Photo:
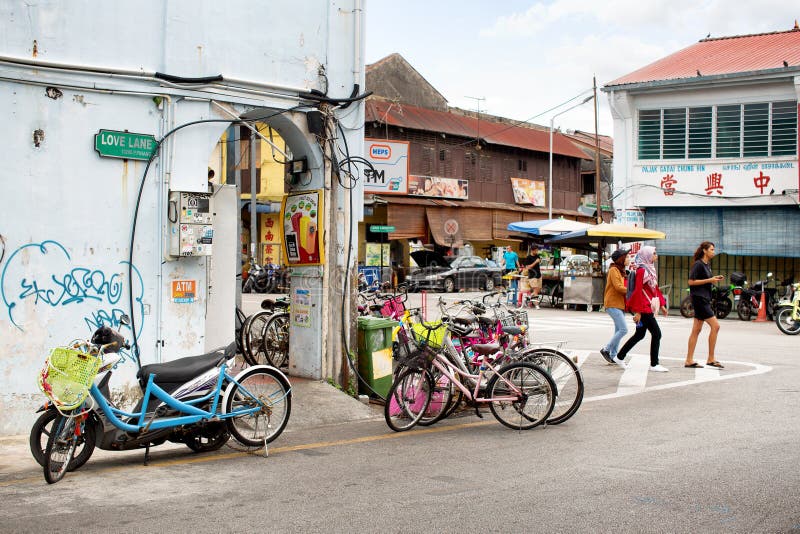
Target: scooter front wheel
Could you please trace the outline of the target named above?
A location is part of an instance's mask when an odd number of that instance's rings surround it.
[[[775,314],[775,321],[780,331],[785,334],[790,335],[795,335],[800,334],[800,321],[796,321],[792,318],[793,310],[794,310],[793,306],[784,306],[779,308]]]
[[[694,311],[692,302],[690,296],[687,296],[681,301],[680,306],[680,312],[683,317],[688,318],[694,318]]]
[[[748,301],[744,300],[740,300],[740,301],[737,307],[737,313],[740,320],[747,321],[751,319],[752,312],[751,307]]]
[[[732,309],[732,305],[730,300],[726,298],[716,301],[715,312],[717,319],[723,319],[728,316]]]

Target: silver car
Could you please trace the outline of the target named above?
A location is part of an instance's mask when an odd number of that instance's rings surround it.
[[[501,284],[502,271],[500,267],[490,265],[486,260],[478,256],[445,256],[436,252],[424,250],[412,252],[411,257],[421,267],[406,278],[410,291],[429,290],[439,290],[447,292],[452,292],[461,289],[474,289],[490,291],[496,286]]]

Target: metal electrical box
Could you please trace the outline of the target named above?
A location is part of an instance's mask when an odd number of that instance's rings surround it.
[[[170,256],[211,256],[212,248],[214,229],[213,223],[214,215],[211,194],[187,192],[179,192],[171,191],[169,198],[168,218],[170,230],[169,251]]]

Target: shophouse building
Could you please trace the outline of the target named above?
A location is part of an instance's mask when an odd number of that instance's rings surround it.
[[[668,238],[657,243],[662,280],[672,286],[672,305],[677,304],[688,284],[686,280],[693,252],[702,240],[714,241],[719,255],[713,265],[715,272],[726,275],[734,271],[744,271],[751,283],[772,271],[778,280],[800,275],[800,254],[798,192],[800,169],[798,162],[798,95],[800,91],[800,26],[790,30],[763,34],[707,38],[606,84],[603,89],[608,95],[614,121],[615,148],[613,194],[616,219],[646,223],[647,227],[665,232]]]
[[[520,249],[525,236],[507,231],[508,223],[548,218],[550,202],[553,217],[593,222],[592,214],[578,210],[587,198],[594,204],[594,185],[582,180],[582,162],[595,156],[584,153],[570,138],[558,131],[553,133],[553,170],[552,199],[548,198],[550,141],[549,128],[450,107],[444,97],[397,53],[366,67],[366,88],[374,93],[366,102],[365,117],[366,156],[376,165],[377,176],[366,176],[364,233],[359,258],[363,261],[369,244],[390,243],[391,262],[408,267],[409,241],[446,252],[465,253],[487,256],[500,245]],[[370,226],[392,226],[388,235],[370,232]],[[449,235],[444,227],[446,221],[457,221],[457,232]]]

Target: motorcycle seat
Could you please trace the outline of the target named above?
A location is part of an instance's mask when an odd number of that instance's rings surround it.
[[[234,356],[236,351],[236,344],[233,343],[224,348],[220,348],[206,354],[186,357],[164,363],[149,364],[142,367],[136,374],[143,390],[146,386],[148,378],[151,374],[155,374],[154,381],[157,385],[168,384],[179,384],[187,381],[218,365],[224,360]]]
[[[520,335],[524,332],[523,328],[516,326],[503,326],[502,328],[502,332],[513,336]]]

